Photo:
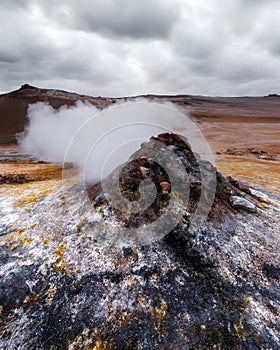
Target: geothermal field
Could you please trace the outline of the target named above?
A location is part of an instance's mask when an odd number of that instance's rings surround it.
[[[280,175],[280,96],[273,94],[261,97],[212,97],[185,95],[149,95],[119,98],[94,97],[58,90],[42,89],[25,84],[15,91],[0,96],[0,349],[211,349],[254,349],[273,350],[280,349]],[[84,159],[84,146],[91,152],[95,141],[99,142],[96,155]],[[129,123],[134,124],[118,134],[112,132]],[[82,157],[87,165],[83,174],[80,162]],[[80,138],[74,138],[78,130],[84,130]],[[140,139],[131,146],[127,141]],[[107,176],[100,176],[102,168]]]

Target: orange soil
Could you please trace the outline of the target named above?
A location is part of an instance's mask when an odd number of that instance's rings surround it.
[[[212,148],[214,152],[221,153],[216,156],[216,167],[225,175],[230,175],[238,179],[247,181],[252,184],[257,186],[261,186],[272,192],[280,193],[280,118],[274,118],[274,123],[269,122],[265,123],[253,122],[245,122],[246,118],[236,117],[236,121],[225,121],[226,118],[220,117],[215,120],[211,119],[198,122],[199,127]],[[257,151],[264,151],[274,156],[275,161],[258,158],[267,156],[253,154],[246,149],[250,147]],[[240,155],[228,155],[224,153],[229,149],[235,149],[241,153]]]
[[[62,171],[62,166],[55,164],[43,164],[21,163],[0,163],[0,173],[2,176],[6,176],[20,174],[25,174],[28,181],[38,181],[56,179],[61,179]]]

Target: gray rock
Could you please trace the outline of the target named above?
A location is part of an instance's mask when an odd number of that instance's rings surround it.
[[[230,198],[230,202],[233,208],[238,209],[242,209],[246,211],[254,213],[257,212],[257,209],[255,205],[246,199],[242,197],[236,196],[231,196]]]
[[[250,187],[249,190],[251,195],[256,198],[259,202],[267,204],[270,204],[271,202],[268,196],[265,194]]]

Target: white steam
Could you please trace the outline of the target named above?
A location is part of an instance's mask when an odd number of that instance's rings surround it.
[[[86,121],[100,111],[94,106],[88,103],[77,102],[75,106],[70,107],[66,106],[62,106],[59,110],[56,110],[47,103],[40,102],[35,104],[30,105],[28,109],[28,115],[29,123],[23,135],[19,136],[19,143],[22,149],[33,156],[45,161],[54,162],[63,162],[67,148],[72,138],[76,132]]]
[[[160,123],[161,115],[157,120],[157,125],[149,125],[146,119],[146,123],[140,123],[143,119],[141,107],[140,109],[138,104],[142,102],[149,103],[144,99],[138,99],[132,111],[125,108],[119,108],[132,104],[121,102],[117,104],[117,108],[113,106],[103,110],[101,118],[95,118],[101,112],[95,107],[88,103],[77,102],[75,106],[64,106],[57,110],[48,104],[40,102],[29,106],[28,111],[28,115],[29,123],[25,131],[19,138],[19,143],[24,151],[41,160],[52,162],[72,162],[79,166],[86,176],[86,181],[91,182],[98,182],[103,178],[110,174],[114,169],[128,160],[129,156],[135,152],[140,146],[143,141],[148,141],[151,136],[159,134],[167,130],[160,127]],[[68,149],[74,141],[76,149],[71,148],[71,155],[65,159]],[[103,128],[104,135],[100,138],[97,131]],[[125,118],[119,126],[118,122],[121,118]],[[89,145],[88,152],[83,149]],[[128,125],[131,119],[133,125]],[[82,168],[86,162],[86,169]],[[117,120],[117,126],[113,125]]]
[[[30,106],[28,110],[29,123],[23,135],[18,139],[23,150],[40,159],[52,162],[74,162],[81,170],[82,181],[94,183],[102,180],[120,165],[127,161],[130,156],[139,148],[142,142],[148,141],[150,137],[166,132],[176,133],[184,136],[190,140],[194,151],[198,152],[203,158],[210,160],[211,153],[197,127],[173,105],[168,103],[160,104],[141,99],[133,103],[126,103],[122,102],[116,106],[110,107],[101,112],[91,104],[78,102],[74,107],[64,106],[58,110],[53,109],[49,104],[39,103]]]

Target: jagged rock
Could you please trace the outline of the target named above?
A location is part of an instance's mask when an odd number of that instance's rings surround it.
[[[19,91],[27,89],[38,89],[34,86],[32,86],[26,83],[24,84],[20,87]]]
[[[259,202],[269,204],[270,202],[270,200],[268,196],[261,192],[253,189],[254,188],[249,188],[249,191],[252,196],[256,198]]]
[[[257,211],[256,206],[252,203],[244,198],[237,196],[231,196],[230,199],[231,204],[233,207],[233,208],[246,210],[246,211],[254,213]]]

